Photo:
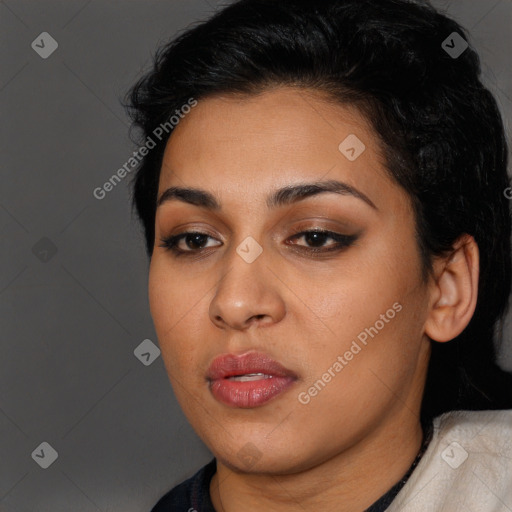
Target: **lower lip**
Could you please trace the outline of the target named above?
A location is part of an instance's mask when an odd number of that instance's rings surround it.
[[[226,378],[214,380],[210,384],[210,389],[213,395],[218,401],[231,407],[246,408],[251,408],[260,406],[266,403],[292,385],[295,379],[288,377],[280,377],[276,377],[244,382],[232,380]]]

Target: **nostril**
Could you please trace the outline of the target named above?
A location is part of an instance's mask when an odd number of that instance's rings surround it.
[[[264,319],[267,316],[264,314],[260,314],[258,315],[254,315],[246,322],[250,324],[251,323]]]

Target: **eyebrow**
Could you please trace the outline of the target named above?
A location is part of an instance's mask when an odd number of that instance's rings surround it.
[[[335,180],[329,180],[306,183],[301,183],[280,188],[269,195],[266,200],[267,208],[272,209],[291,204],[322,193],[334,193],[342,195],[351,195],[363,201],[376,210],[379,210],[372,201],[363,193],[354,187],[346,183]],[[157,202],[157,208],[164,203],[173,200],[177,200],[213,211],[221,211],[221,205],[214,195],[207,191],[201,189],[190,187],[170,187],[163,192]]]

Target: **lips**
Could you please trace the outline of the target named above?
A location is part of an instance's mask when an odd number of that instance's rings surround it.
[[[238,356],[228,354],[217,357],[210,365],[207,376],[209,383],[210,390],[215,398],[222,403],[231,407],[250,408],[263,405],[292,385],[298,379],[296,374],[268,356],[260,353],[253,352]]]

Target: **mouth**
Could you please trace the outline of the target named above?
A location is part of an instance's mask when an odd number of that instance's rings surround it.
[[[263,354],[253,352],[238,356],[228,354],[217,357],[210,366],[207,377],[209,388],[214,398],[225,405],[236,408],[252,408],[264,405],[290,387],[298,378],[296,374],[268,356]]]

